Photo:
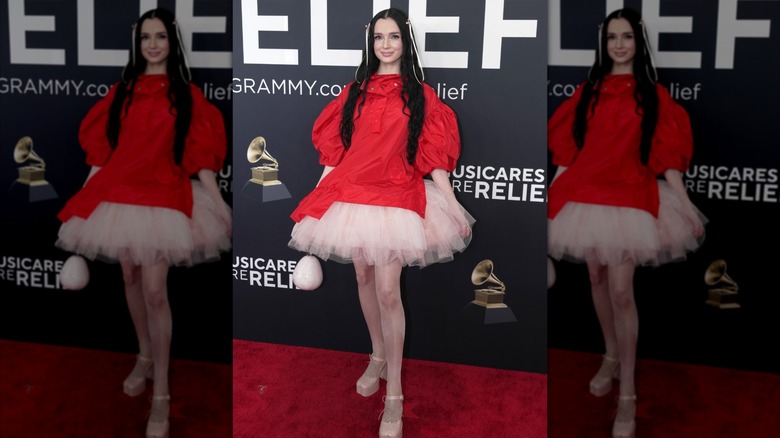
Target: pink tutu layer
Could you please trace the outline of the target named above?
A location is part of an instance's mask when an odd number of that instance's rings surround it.
[[[222,200],[219,204],[211,197],[199,181],[192,180],[193,209],[192,220],[178,210],[166,208],[107,202],[101,203],[86,220],[79,217],[73,217],[61,225],[55,245],[64,250],[79,254],[91,260],[97,259],[108,262],[117,262],[121,258],[130,259],[135,265],[150,265],[166,259],[169,265],[179,265],[190,266],[219,259],[221,253],[231,249],[230,228],[231,208]]]
[[[456,252],[463,252],[470,242],[472,235],[460,236],[460,230],[465,226],[471,227],[476,221],[461,205],[451,207],[432,181],[425,180],[427,202],[425,220],[409,209],[337,202],[331,205],[320,220],[307,216],[293,227],[289,246],[297,250],[315,255],[323,260],[332,260],[342,263],[349,263],[358,260],[370,265],[385,265],[394,260],[399,260],[403,266],[426,266],[434,263],[450,261]],[[463,216],[468,223],[462,225]]]
[[[693,205],[695,217],[690,217],[684,207],[684,202],[675,191],[670,188],[666,182],[658,181],[660,202],[658,219],[641,209],[572,202],[567,203],[554,219],[548,221],[548,254],[555,259],[577,262],[593,259],[604,265],[616,265],[631,261],[638,266],[657,266],[666,263],[684,260],[690,252],[696,251],[704,240],[704,233],[699,237],[694,236],[694,224],[698,223],[703,228],[709,220]]]

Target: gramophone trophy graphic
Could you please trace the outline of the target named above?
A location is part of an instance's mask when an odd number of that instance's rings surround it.
[[[266,162],[258,166],[251,168],[252,174],[252,178],[246,182],[241,191],[241,195],[260,202],[267,202],[290,198],[291,196],[285,185],[278,179],[278,173],[279,169],[278,162],[275,158],[268,153],[265,137],[258,136],[252,140],[247,150],[247,160],[251,163],[256,163],[261,160],[266,160]]]
[[[33,151],[33,143],[32,138],[28,136],[23,136],[17,143],[14,149],[14,160],[18,163],[23,163],[28,160],[35,161],[36,163],[24,166],[18,168],[18,178],[13,182],[8,191],[10,195],[29,202],[34,202],[57,198],[57,193],[45,178],[45,162],[38,154]]]
[[[721,309],[738,308],[742,307],[737,303],[739,286],[726,272],[726,263],[722,258],[711,263],[705,272],[704,281],[710,288],[708,292],[708,299],[705,303]]]
[[[481,286],[488,282],[494,284],[482,289],[475,289],[475,298],[467,307],[467,313],[473,318],[477,319],[484,324],[489,324],[511,322],[517,321],[513,312],[504,302],[505,292],[506,288],[504,283],[497,278],[493,272],[494,264],[490,259],[480,261],[471,273],[471,280],[474,285]]]

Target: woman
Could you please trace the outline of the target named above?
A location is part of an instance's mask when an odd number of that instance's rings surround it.
[[[58,216],[62,223],[56,246],[92,259],[121,263],[125,293],[138,340],[139,352],[135,366],[123,385],[125,394],[136,397],[145,390],[147,377],[154,380],[151,412],[146,429],[147,438],[168,436],[169,395],[168,374],[172,324],[167,292],[167,277],[170,266],[191,266],[197,263],[219,259],[220,253],[231,248],[231,209],[222,199],[215,176],[222,166],[226,153],[226,136],[222,115],[190,81],[191,77],[174,14],[159,7],[144,13],[133,27],[131,54],[121,78],[104,97],[92,107],[82,122],[79,137],[91,169],[83,188],[69,200]]]
[[[690,123],[686,111],[672,99],[666,88],[658,84],[640,13],[626,8],[610,13],[599,28],[599,50],[587,80],[555,112],[548,123],[548,142],[557,171],[549,190],[548,216],[549,253],[553,258],[587,263],[595,309],[600,323],[606,350],[601,367],[590,382],[590,392],[600,397],[610,392],[613,378],[620,380],[617,414],[613,426],[613,437],[631,437],[635,431],[636,396],[634,375],[638,326],[638,318],[633,293],[633,276],[637,266],[653,266],[684,259],[687,253],[696,250],[703,241],[706,219],[689,200],[682,178],[692,156],[693,144]]]
[[[341,95],[326,106],[314,124],[312,138],[324,169],[317,187],[302,200],[291,216],[296,222],[289,245],[297,250],[316,255],[322,259],[354,264],[359,298],[372,343],[369,365],[356,384],[357,393],[368,397],[378,390],[381,377],[387,381],[384,411],[379,432],[380,437],[402,437],[402,400],[401,369],[405,330],[405,316],[401,300],[400,277],[403,266],[423,266],[452,259],[455,252],[463,251],[470,242],[473,219],[457,201],[450,185],[448,173],[453,170],[460,153],[460,141],[455,113],[438,99],[434,90],[425,83],[411,24],[405,13],[397,9],[387,9],[374,16],[366,30],[366,49],[353,81],[347,85]],[[430,173],[432,181],[422,178]]]

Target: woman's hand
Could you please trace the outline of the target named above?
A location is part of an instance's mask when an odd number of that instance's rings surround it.
[[[217,207],[216,213],[219,219],[226,228],[226,232],[229,237],[232,237],[232,212],[230,208],[223,199],[216,180],[216,175],[214,171],[207,169],[202,169],[198,171],[198,178]]]
[[[444,169],[434,169],[431,173],[431,177],[434,183],[444,196],[452,211],[456,211],[458,216],[457,221],[460,229],[459,233],[461,237],[468,237],[471,233],[471,229],[460,204],[458,203],[451,186],[448,174]]]
[[[678,195],[683,203],[684,215],[686,220],[692,229],[694,236],[698,238],[704,236],[704,226],[698,213],[697,212],[695,207],[690,200],[683,182],[681,171],[674,169],[669,169],[664,172],[664,177],[669,185]]]
[[[704,226],[691,201],[686,197],[685,200],[685,204],[684,208],[685,212],[685,218],[688,223],[691,227],[693,231],[693,235],[698,238],[702,237],[704,234]]]
[[[471,229],[466,220],[465,216],[461,213],[461,217],[458,221],[461,227],[460,232],[460,236],[462,237],[466,237],[470,236],[471,232]]]

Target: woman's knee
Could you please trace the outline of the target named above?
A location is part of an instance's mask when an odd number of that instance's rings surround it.
[[[148,309],[153,310],[165,309],[168,305],[167,288],[163,285],[144,286],[144,298]]]
[[[372,267],[368,266],[359,266],[355,266],[356,279],[358,286],[365,286],[369,284],[374,281],[374,272]]]
[[[592,286],[597,287],[604,285],[606,283],[608,276],[608,270],[607,266],[599,264],[597,261],[592,260],[588,260],[587,263],[588,272],[589,276],[589,280]]]
[[[389,286],[383,287],[377,286],[377,295],[380,305],[386,310],[396,310],[402,307],[402,303],[400,294],[400,290],[398,288]]]
[[[617,285],[612,288],[611,292],[613,304],[616,309],[621,310],[629,309],[635,305],[633,288],[629,285]]]
[[[124,266],[123,264],[122,271],[122,275],[125,286],[134,286],[138,284],[140,280],[140,270],[136,267]]]
[[[590,272],[589,270],[589,280],[591,285],[594,286],[600,286],[604,284],[606,279],[606,277],[603,273],[599,271],[595,271],[591,270]]]

